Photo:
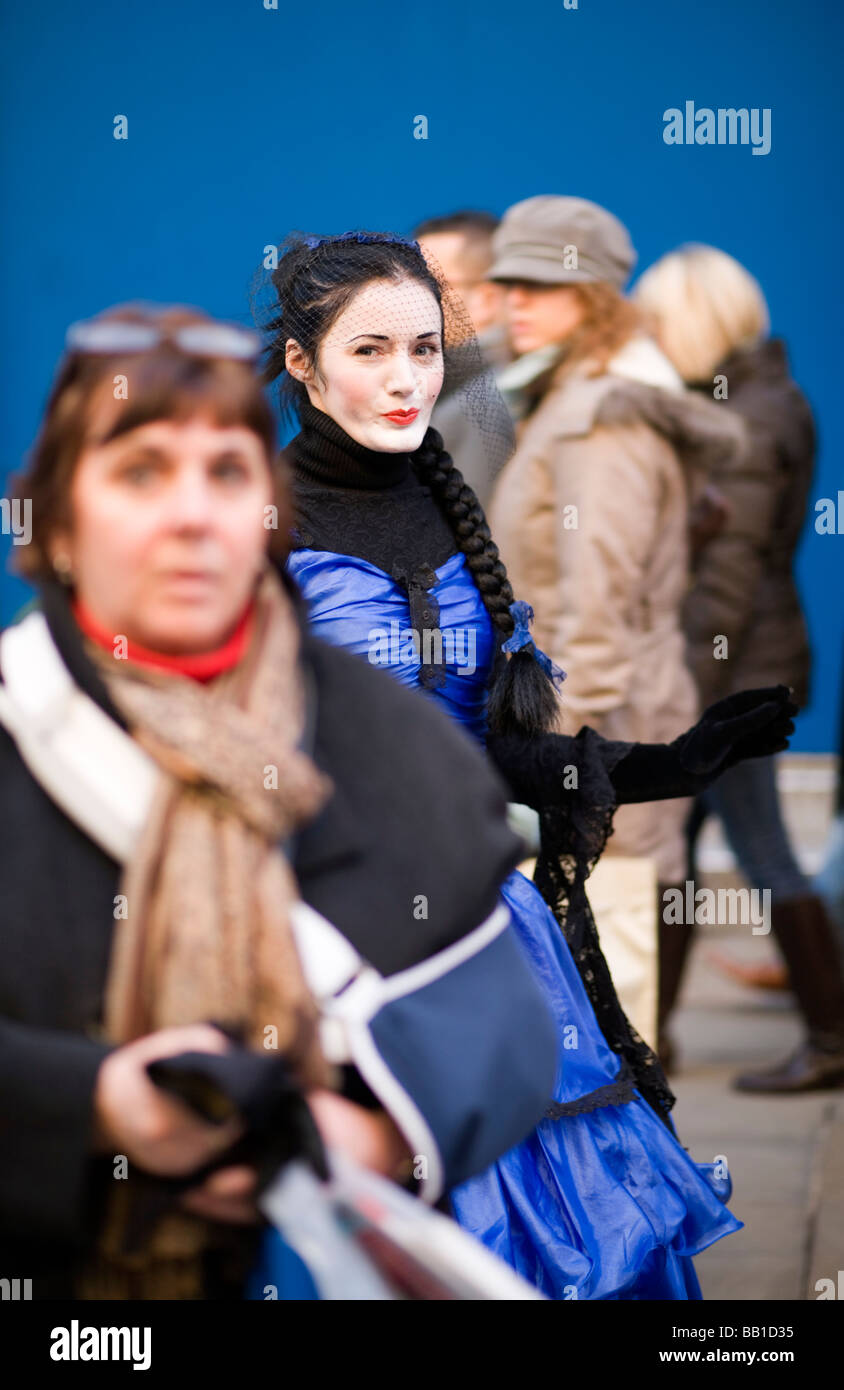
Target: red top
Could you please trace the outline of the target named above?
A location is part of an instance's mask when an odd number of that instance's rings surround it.
[[[254,609],[254,601],[250,601],[231,637],[221,646],[209,652],[178,656],[159,653],[126,640],[125,658],[132,663],[182,675],[204,683],[235,666],[242,658],[248,646]],[[82,632],[103,649],[114,655],[116,634],[109,632],[95,618],[77,597],[72,604],[73,614]]]

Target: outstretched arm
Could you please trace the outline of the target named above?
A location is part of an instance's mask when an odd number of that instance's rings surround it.
[[[598,755],[609,777],[618,805],[696,795],[729,767],[747,758],[773,755],[787,747],[797,709],[786,686],[779,686],[741,692],[711,705],[694,726],[669,744],[636,744],[605,740],[586,727],[575,737],[550,733],[536,739],[513,735],[492,736],[487,749],[510,788],[513,799],[537,809],[562,804],[573,794],[588,788],[589,778],[583,759]]]
[[[636,745],[607,740],[586,726],[575,736],[550,733],[534,737],[518,734],[490,735],[486,749],[509,788],[511,799],[539,811],[545,807],[563,805],[575,793],[588,789],[596,774],[604,784],[608,773],[611,778],[613,768]]]
[[[694,795],[706,788],[726,769],[748,758],[770,756],[787,748],[797,709],[786,686],[779,686],[739,692],[708,707],[697,724],[669,744],[635,744],[613,771],[612,778],[619,804]]]

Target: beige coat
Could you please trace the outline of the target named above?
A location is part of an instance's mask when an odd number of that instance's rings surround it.
[[[688,507],[715,455],[736,445],[735,428],[725,438],[723,411],[688,394],[661,353],[644,338],[627,345],[602,375],[590,379],[584,370],[564,374],[558,369],[543,400],[521,426],[517,451],[500,476],[490,506],[489,522],[517,596],[535,608],[534,639],[568,674],[561,691],[562,729],[573,734],[586,723],[608,738],[642,742],[669,742],[698,718],[695,684],[686,665],[681,610],[688,586]],[[675,801],[624,806],[617,813],[608,852],[654,858],[662,882],[685,879],[684,821],[688,804]]]

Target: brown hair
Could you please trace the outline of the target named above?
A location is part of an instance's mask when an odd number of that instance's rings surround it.
[[[42,423],[24,471],[13,480],[13,496],[31,502],[32,540],[16,557],[18,571],[31,581],[53,576],[48,547],[56,528],[70,523],[70,488],[81,453],[93,440],[92,427],[99,408],[112,407],[110,421],[96,442],[103,444],[144,424],[160,419],[185,420],[196,414],[207,414],[220,426],[242,425],[257,435],[264,446],[274,482],[279,515],[279,528],[270,532],[270,553],[286,554],[290,508],[284,468],[277,460],[276,424],[254,367],[246,361],[194,356],[182,350],[175,342],[166,339],[145,353],[91,354],[71,350],[61,359],[46,407]],[[97,320],[154,324],[166,333],[180,327],[215,322],[199,310],[180,307],[162,308],[129,304],[106,310]],[[115,398],[114,387],[117,376],[125,376],[132,385],[127,399]]]
[[[608,362],[643,326],[642,316],[638,308],[622,295],[615,286],[605,280],[575,285],[576,290],[585,308],[584,319],[566,342],[563,360],[564,371],[588,361],[595,366],[588,372],[590,376],[600,375],[606,368]]]

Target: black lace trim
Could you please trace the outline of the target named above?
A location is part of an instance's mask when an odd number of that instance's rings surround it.
[[[636,1089],[666,1124],[675,1100],[657,1056],[628,1020],[620,1004],[600,944],[598,932],[585,891],[587,879],[611,835],[616,798],[611,779],[612,767],[624,756],[629,745],[607,742],[586,726],[575,738],[580,745],[579,785],[560,803],[543,807],[539,813],[541,847],[533,879],[563,930],[601,1031],[611,1049],[630,1067]]]
[[[545,1112],[545,1118],[558,1119],[589,1113],[608,1106],[629,1104],[635,1097],[635,1082],[629,1065],[622,1059],[616,1078],[611,1082],[575,1100],[567,1102],[551,1102]]]
[[[432,690],[443,687],[446,682],[446,664],[443,658],[443,643],[439,627],[440,609],[438,601],[431,591],[437,581],[436,571],[429,565],[423,564],[411,571],[404,565],[397,563],[392,566],[392,578],[405,589],[408,595],[412,631],[414,635],[414,646],[421,663],[419,677],[423,689]]]

